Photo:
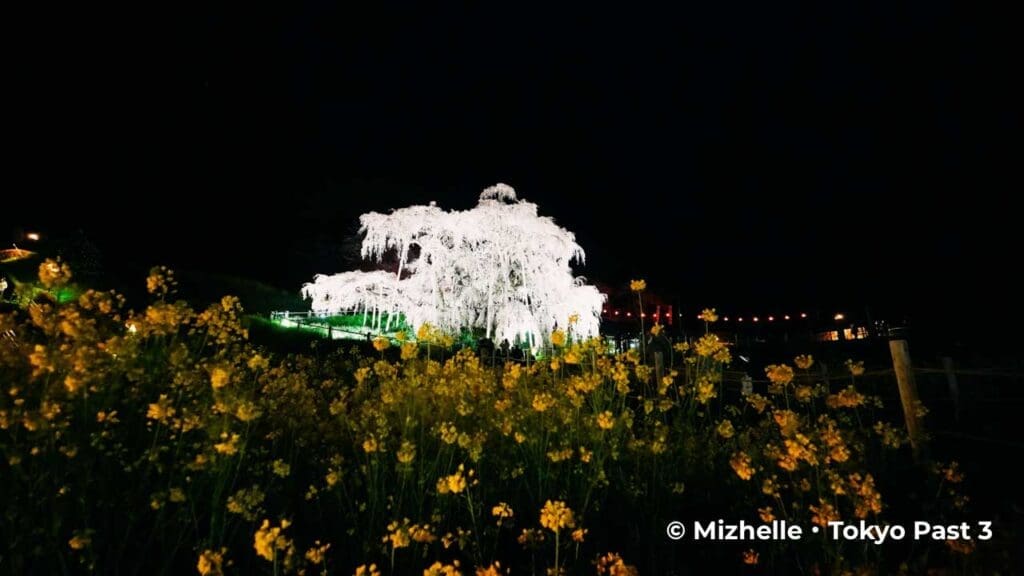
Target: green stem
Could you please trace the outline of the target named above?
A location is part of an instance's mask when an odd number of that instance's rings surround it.
[[[560,544],[559,539],[560,533],[557,529],[555,532],[556,545],[555,552],[555,574],[558,575],[559,573],[559,554]]]

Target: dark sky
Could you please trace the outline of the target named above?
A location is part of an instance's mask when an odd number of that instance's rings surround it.
[[[101,246],[109,259],[223,270],[254,275],[290,289],[316,273],[339,271],[334,247],[353,233],[359,213],[436,200],[443,206],[470,207],[483,187],[502,180],[573,231],[589,254],[585,275],[608,284],[644,276],[654,288],[722,306],[821,303],[880,304],[941,313],[1000,303],[1017,292],[1007,278],[1019,265],[1018,219],[1009,202],[1020,190],[1020,47],[1009,15],[946,2],[684,3],[671,11],[590,5],[564,10],[526,11],[520,3],[452,9],[382,7],[377,3],[295,2],[280,3],[203,2],[62,9],[35,4],[12,16],[7,93],[8,178],[0,219],[58,230],[80,227]]]

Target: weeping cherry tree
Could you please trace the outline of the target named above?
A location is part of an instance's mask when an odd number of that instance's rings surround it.
[[[319,275],[303,287],[303,295],[311,300],[314,312],[328,314],[362,313],[374,330],[390,330],[392,319],[401,313],[415,329],[426,323],[454,334],[464,329],[481,329],[489,339],[516,341],[517,337],[533,346],[539,345],[538,337],[545,338],[557,327],[566,328],[573,317],[572,333],[582,337],[597,336],[605,296],[573,274],[571,262],[584,263],[584,253],[572,233],[554,223],[550,217],[538,216],[536,204],[517,199],[513,188],[499,183],[482,191],[477,207],[463,211],[444,211],[433,203],[393,210],[388,215],[373,212],[360,216],[363,239],[361,257],[379,262],[391,250],[397,255],[398,271],[346,272],[333,275]]]

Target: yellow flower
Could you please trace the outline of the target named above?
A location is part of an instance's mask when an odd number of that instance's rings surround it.
[[[69,547],[74,550],[83,550],[91,544],[91,535],[89,531],[83,531],[75,530],[73,536],[68,542]]]
[[[231,434],[230,437],[226,433],[222,433],[220,438],[224,441],[214,445],[214,448],[218,453],[226,455],[233,455],[237,453],[238,449],[238,443],[241,437],[237,434]]]
[[[67,390],[70,394],[73,394],[82,387],[82,383],[81,379],[73,375],[68,374],[64,380],[64,385]]]
[[[418,345],[414,342],[406,342],[401,345],[400,352],[400,356],[402,360],[408,360],[416,357],[418,350]]]
[[[853,473],[848,476],[849,483],[854,496],[855,506],[855,515],[861,519],[867,518],[871,514],[879,514],[882,510],[881,496],[875,488],[875,484],[872,475],[867,474],[863,477],[858,473]]]
[[[964,475],[959,467],[959,462],[954,461],[947,467],[940,466],[938,470],[940,474],[947,483],[956,484],[962,483],[964,479]]]
[[[402,464],[410,464],[415,459],[416,453],[416,445],[409,441],[403,441],[399,449],[396,454],[397,460]]]
[[[115,424],[119,422],[119,420],[117,417],[117,410],[109,412],[101,411],[97,412],[96,419],[97,423],[106,423]]]
[[[148,405],[147,416],[150,419],[156,420],[159,422],[164,423],[175,415],[176,411],[173,407],[170,406],[170,400],[166,394],[161,394],[158,399],[158,403],[152,403]]]
[[[459,432],[455,424],[448,422],[440,424],[440,436],[443,442],[450,445],[458,441]]]
[[[860,376],[864,374],[865,370],[863,361],[854,361],[848,358],[845,363],[852,376]]]
[[[318,540],[316,540],[313,547],[306,551],[305,557],[311,564],[316,565],[323,563],[326,552],[331,547],[331,543],[323,544]]]
[[[481,567],[477,567],[475,572],[475,576],[503,576],[504,573],[502,572],[500,562],[495,562],[489,566],[485,568]]]
[[[688,342],[681,342],[674,344],[673,349],[681,354],[685,354],[689,350],[690,346]]]
[[[865,397],[861,394],[851,385],[838,393],[829,395],[826,399],[826,405],[831,408],[855,408],[861,405],[865,402]]]
[[[519,537],[517,537],[518,543],[525,546],[534,547],[543,542],[545,538],[543,533],[540,529],[528,528],[523,530]]]
[[[390,341],[386,338],[382,336],[379,336],[373,340],[373,348],[379,352],[382,352],[387,349],[390,345]]]
[[[717,390],[713,381],[705,377],[701,377],[696,385],[697,391],[696,399],[701,404],[707,404],[709,401],[717,396]]]
[[[572,457],[574,452],[573,448],[564,448],[566,449],[549,451],[547,455],[550,461],[557,463],[568,459]]]
[[[553,359],[550,363],[550,368],[552,372],[554,372],[558,371],[560,367],[560,363],[558,359]]]
[[[626,564],[620,555],[616,553],[609,553],[599,557],[596,563],[596,571],[599,576],[638,576],[639,573],[635,566]]]
[[[706,322],[711,323],[717,322],[719,318],[716,312],[716,308],[705,308],[698,317]]]
[[[814,364],[814,360],[812,355],[799,355],[794,358],[794,364],[799,368],[803,370],[807,370]]]
[[[643,292],[646,288],[646,284],[645,280],[642,279],[638,280],[630,280],[630,290],[634,292]]]
[[[514,515],[513,509],[505,502],[498,502],[500,503],[492,508],[492,516],[497,517],[497,525],[501,526],[505,520],[512,518]]]
[[[465,489],[467,484],[464,475],[463,477],[464,465],[460,464],[458,469],[455,474],[446,476],[439,479],[436,487],[439,494],[446,494],[450,493],[455,494],[461,493]],[[470,473],[472,476],[472,469]]]
[[[544,412],[555,404],[555,399],[548,393],[544,392],[544,393],[535,394],[532,401],[532,406],[535,411],[540,412]]]
[[[773,418],[780,429],[782,436],[787,437],[792,437],[797,431],[800,421],[798,415],[794,412],[790,410],[776,410],[773,414]]]
[[[58,258],[57,260],[47,259],[39,265],[38,272],[40,283],[47,289],[59,288],[65,285],[70,281],[72,274],[69,266]]]
[[[433,532],[429,524],[412,524],[408,529],[409,535],[412,541],[423,544],[434,542],[437,538]]]
[[[727,419],[720,422],[716,429],[717,433],[723,438],[728,439],[733,437],[735,432],[732,422]]]
[[[376,564],[372,564],[368,565],[368,566],[364,564],[357,567],[355,571],[354,576],[382,576]]]
[[[423,571],[423,576],[461,576],[461,572],[459,569],[460,564],[458,560],[454,560],[452,564],[443,564],[436,560],[432,565]]]
[[[290,473],[290,465],[282,460],[280,459],[275,459],[272,464],[272,472],[277,476],[282,478],[287,477]]]
[[[156,266],[150,269],[149,275],[146,280],[147,292],[161,298],[173,292],[177,284],[173,271],[165,266]]]
[[[250,369],[254,371],[262,369],[267,369],[269,366],[269,361],[265,358],[258,354],[256,354],[247,361],[247,365]]]
[[[835,427],[834,422],[826,418],[820,419],[825,422],[825,426],[820,432],[823,442],[830,451],[825,461],[846,462],[849,458],[850,454],[838,429]]]
[[[375,437],[370,436],[363,442],[362,447],[365,453],[373,453],[378,451],[379,447],[378,443]]]
[[[759,560],[759,553],[751,549],[749,549],[743,552],[743,560],[744,564],[749,565],[754,565],[758,564]]]
[[[838,521],[840,518],[834,506],[819,498],[819,506],[810,505],[809,509],[812,513],[812,523],[822,527],[827,527],[829,522]]]
[[[409,535],[409,519],[405,518],[402,523],[395,521],[391,522],[387,528],[389,533],[383,538],[383,542],[390,543],[393,549],[398,549],[408,547],[411,542]]]
[[[898,429],[887,423],[879,421],[874,425],[873,429],[877,435],[881,436],[881,441],[884,446],[891,448],[899,448],[904,442],[904,437]]]
[[[775,520],[772,507],[768,506],[763,508],[759,508],[758,510],[760,518],[764,523],[770,523]]]
[[[810,402],[813,396],[814,390],[809,386],[805,385],[801,385],[796,388],[794,392],[795,397],[798,402],[805,403]]]
[[[579,543],[583,542],[589,530],[585,528],[577,528],[572,532],[571,536],[573,541]]]
[[[369,367],[364,366],[356,370],[354,374],[354,377],[358,385],[362,385],[365,380],[369,377],[371,370]]]
[[[724,364],[731,364],[731,354],[727,347],[723,347],[715,352],[712,358],[717,362]]]
[[[698,355],[704,357],[711,357],[725,347],[725,343],[720,340],[718,336],[712,333],[703,335],[694,345],[694,348]]]
[[[572,313],[568,318],[568,324],[571,326],[577,324],[579,320],[579,314],[577,313]]]
[[[394,336],[397,341],[401,343],[406,341],[407,339],[407,334],[404,330],[400,330],[396,332]]]
[[[596,416],[596,420],[599,427],[603,430],[609,430],[613,428],[615,424],[615,419],[613,413],[610,411],[604,411]]]
[[[290,553],[293,547],[290,539],[283,535],[283,531],[291,524],[288,520],[281,520],[279,527],[271,527],[269,520],[264,519],[263,523],[254,536],[254,548],[259,556],[273,563],[277,551],[285,551]]]
[[[566,341],[566,335],[564,331],[560,330],[554,330],[551,335],[551,342],[553,346],[557,347],[561,347],[565,345]]]
[[[747,401],[759,414],[763,413],[765,409],[769,406],[769,402],[767,398],[758,394],[749,394],[745,396]]]
[[[228,548],[222,548],[218,551],[214,551],[209,549],[203,551],[199,556],[197,564],[197,570],[201,576],[223,576],[223,567],[224,557]]]
[[[210,377],[211,384],[214,389],[220,389],[226,386],[230,380],[230,372],[222,367],[216,367],[211,370]]]
[[[816,447],[811,443],[809,438],[799,433],[795,433],[792,438],[786,438],[784,441],[785,452],[779,452],[778,465],[785,470],[793,472],[797,467],[801,459],[811,465],[817,464]]]
[[[252,401],[243,401],[236,407],[235,415],[241,422],[250,422],[256,419],[261,414]]]
[[[173,503],[180,503],[186,501],[186,496],[184,492],[180,487],[174,487],[170,489],[168,499]]]
[[[787,365],[783,364],[781,365],[770,365],[765,367],[765,371],[770,381],[777,386],[784,386],[792,382],[794,375],[792,368]]]
[[[571,528],[576,527],[572,510],[562,501],[554,501],[548,500],[542,508],[540,516],[540,522],[542,526],[556,533],[565,528]]]
[[[659,336],[663,329],[663,327],[661,324],[657,323],[652,326],[650,331],[653,337],[654,336]]]
[[[744,452],[740,451],[733,454],[730,460],[730,465],[741,479],[748,480],[752,477],[755,471],[752,465],[750,457]]]

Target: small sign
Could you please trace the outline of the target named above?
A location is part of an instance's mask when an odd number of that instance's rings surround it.
[[[741,379],[741,395],[748,395],[753,393],[753,379],[748,375],[744,375]]]

